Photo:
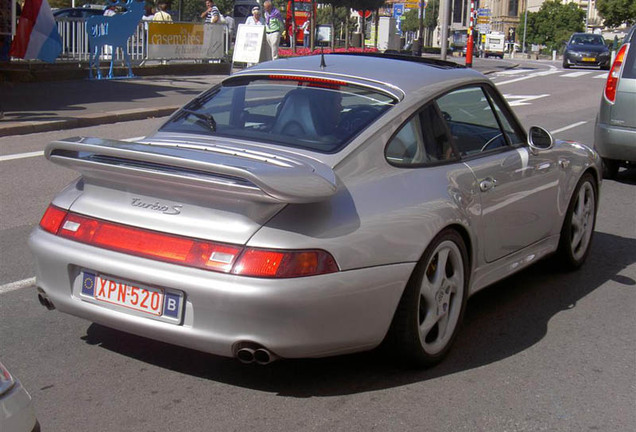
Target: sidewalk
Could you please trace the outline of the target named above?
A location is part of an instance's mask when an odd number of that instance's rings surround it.
[[[166,74],[158,76],[144,76],[128,79],[100,80],[90,80],[69,75],[70,79],[62,81],[18,82],[13,81],[0,83],[0,110],[5,112],[0,121],[0,137],[83,127],[149,118],[167,116],[197,95],[225,78],[228,74],[193,75],[184,75],[182,69],[172,69],[180,75],[169,75],[170,68],[165,68]],[[488,66],[489,70],[475,61],[474,68],[483,73],[493,72],[492,64]]]
[[[107,80],[70,79],[65,81],[5,82],[0,84],[0,109],[5,113],[0,120],[0,137],[74,128],[156,117],[167,116],[198,94],[224,79],[228,74],[216,74],[212,75],[167,75]]]

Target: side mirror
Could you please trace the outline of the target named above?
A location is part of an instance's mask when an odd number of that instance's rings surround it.
[[[533,126],[529,128],[528,137],[528,144],[532,150],[536,151],[545,150],[552,148],[554,144],[554,139],[548,131],[543,128],[537,126]]]

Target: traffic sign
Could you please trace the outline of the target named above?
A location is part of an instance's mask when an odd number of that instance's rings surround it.
[[[420,7],[420,3],[424,3],[424,7],[425,9],[427,5],[427,1],[425,0],[421,2],[417,0],[408,0],[404,2],[405,8],[410,9],[419,9]]]

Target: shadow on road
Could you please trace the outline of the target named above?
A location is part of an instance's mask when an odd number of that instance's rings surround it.
[[[181,78],[167,78],[153,78],[118,80],[84,80],[53,82],[41,82],[0,85],[2,96],[2,109],[5,113],[4,121],[27,121],[60,120],[71,118],[83,112],[104,111],[147,107],[149,101],[154,100],[151,106],[172,105],[176,103],[170,100],[170,95],[188,95],[192,97],[211,86],[208,82],[195,77]]]
[[[84,339],[88,343],[157,366],[185,374],[231,385],[300,398],[345,395],[396,387],[432,379],[483,366],[514,356],[541,341],[547,333],[550,320],[559,313],[576,307],[580,300],[610,280],[629,289],[636,289],[636,280],[620,273],[636,261],[636,240],[597,232],[591,252],[586,264],[579,271],[570,273],[560,272],[551,261],[544,261],[480,292],[470,299],[463,328],[449,356],[437,367],[427,370],[407,370],[399,368],[383,357],[378,351],[324,359],[284,360],[266,366],[244,365],[235,360],[215,356],[131,335],[94,324],[90,326]]]

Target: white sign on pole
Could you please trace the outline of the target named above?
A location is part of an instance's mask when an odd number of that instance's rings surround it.
[[[259,25],[251,25],[241,24],[238,26],[233,55],[233,62],[257,63],[270,59],[271,55],[269,55],[270,51],[265,38],[265,26]]]

